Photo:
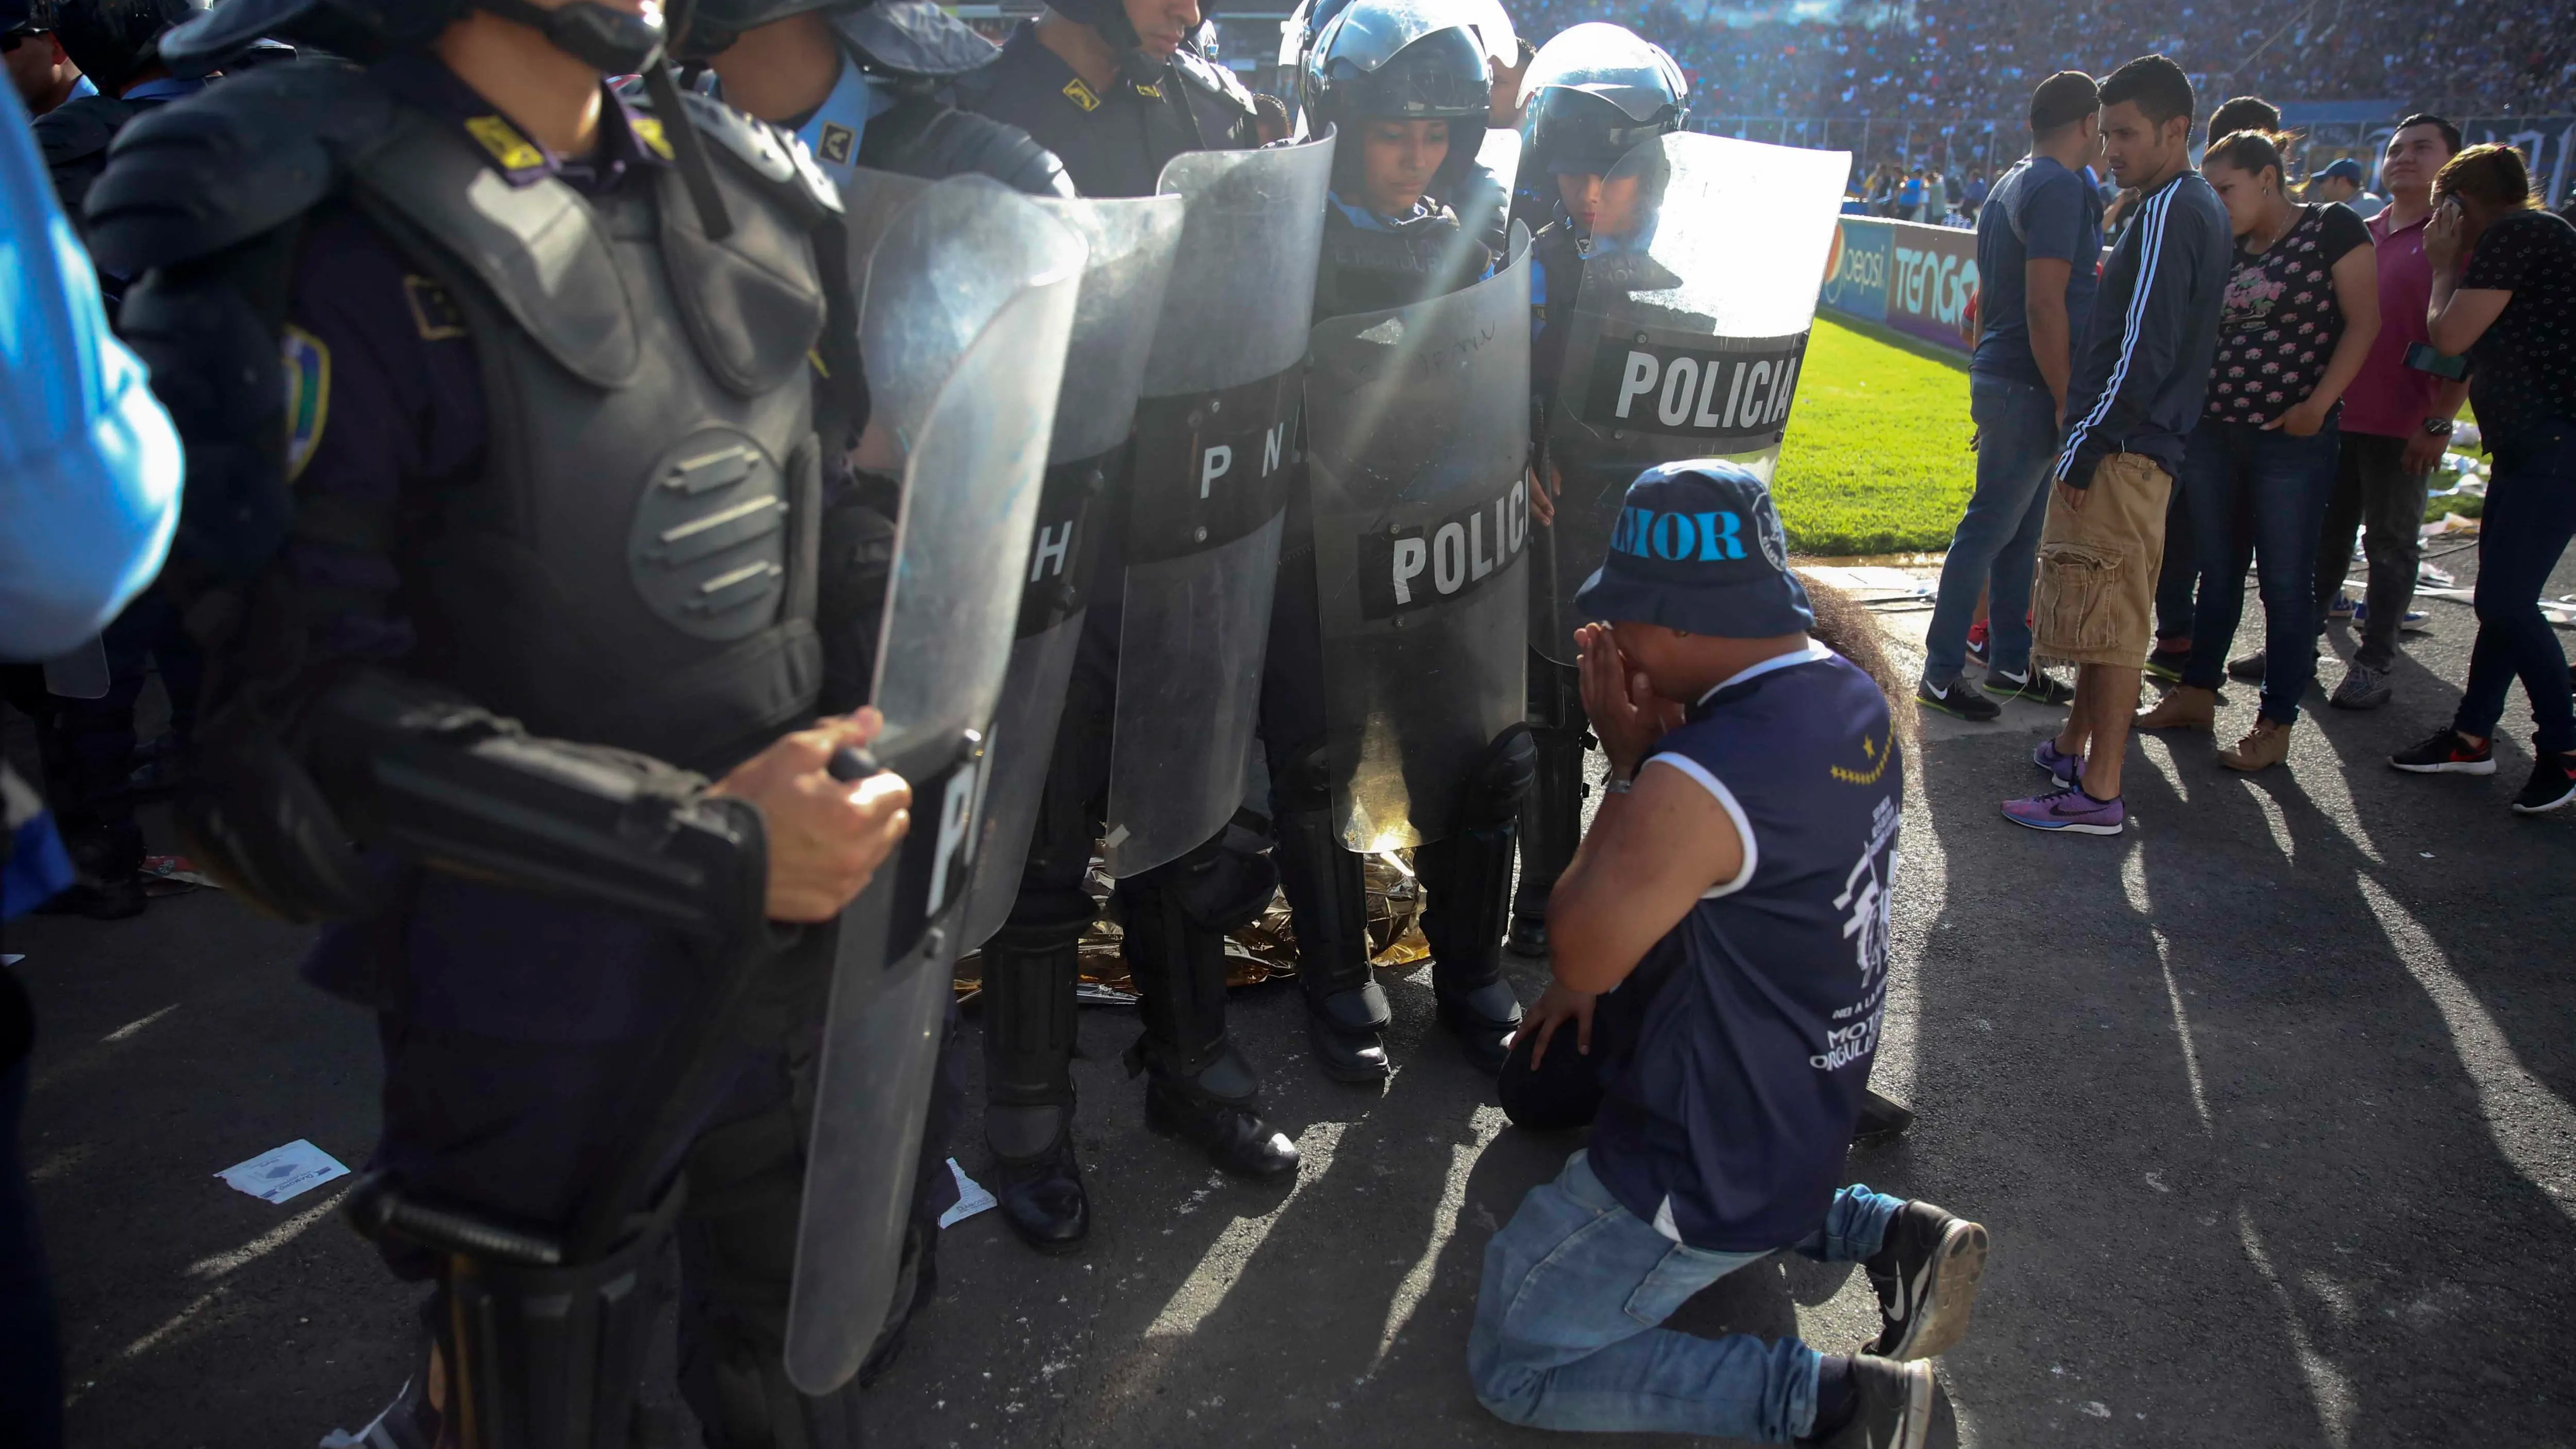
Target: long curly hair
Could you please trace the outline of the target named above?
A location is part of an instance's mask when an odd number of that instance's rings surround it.
[[[1911,742],[1915,737],[1918,718],[1912,689],[1888,652],[1884,630],[1870,609],[1839,588],[1821,581],[1805,569],[1797,569],[1797,575],[1808,596],[1815,622],[1807,633],[1861,669],[1876,684],[1885,699],[1898,739]]]

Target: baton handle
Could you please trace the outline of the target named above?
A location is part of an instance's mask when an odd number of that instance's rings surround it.
[[[858,747],[845,745],[835,750],[827,762],[826,771],[832,778],[847,783],[853,783],[883,772],[884,768],[869,751]]]

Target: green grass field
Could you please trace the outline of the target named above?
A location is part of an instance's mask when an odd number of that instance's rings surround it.
[[[1793,550],[1806,555],[1839,556],[1944,549],[1973,489],[1975,456],[1967,446],[1971,431],[1965,361],[1895,333],[1818,315],[1798,384],[1797,400],[1772,488]]]

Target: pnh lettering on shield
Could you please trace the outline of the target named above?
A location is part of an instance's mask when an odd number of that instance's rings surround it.
[[[1201,464],[1198,496],[1203,500],[1209,498],[1212,484],[1232,470],[1234,454],[1231,444],[1217,444],[1203,450]],[[1267,477],[1278,468],[1282,459],[1287,422],[1282,421],[1263,434],[1264,460],[1260,476]]]
[[[1623,509],[1613,531],[1611,549],[1637,557],[1673,561],[1693,560],[1711,562],[1747,557],[1741,535],[1743,517],[1731,510],[1685,514],[1630,507]]]

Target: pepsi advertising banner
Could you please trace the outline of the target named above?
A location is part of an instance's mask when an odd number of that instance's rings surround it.
[[[1837,314],[1884,325],[1962,354],[1968,350],[1963,331],[1978,284],[1974,231],[1868,217],[1841,216],[1819,305]]]

